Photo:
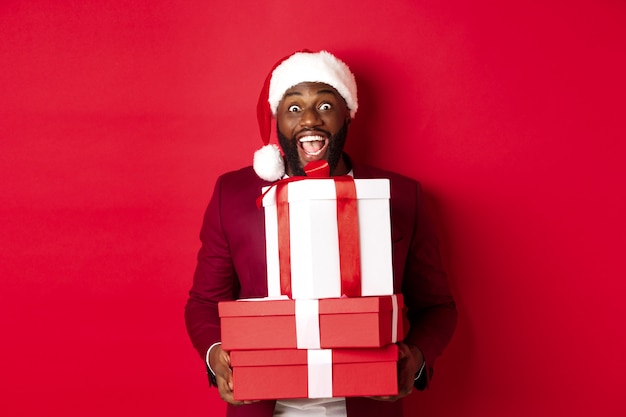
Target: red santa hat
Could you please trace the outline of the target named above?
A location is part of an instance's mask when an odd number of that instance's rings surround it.
[[[318,82],[327,84],[333,87],[344,99],[350,112],[350,117],[354,118],[358,107],[356,82],[354,76],[346,64],[327,51],[314,52],[304,51],[297,52],[277,62],[266,79],[260,95],[257,107],[257,115],[261,136],[264,146],[255,152],[253,164],[254,170],[260,178],[269,181],[275,181],[283,177],[285,173],[284,162],[278,146],[269,144],[272,120],[275,115],[279,103],[288,89],[300,83],[307,82]]]

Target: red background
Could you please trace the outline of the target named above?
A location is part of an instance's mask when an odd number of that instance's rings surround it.
[[[194,267],[201,219],[217,174],[249,164],[259,141],[254,110],[259,89],[274,60],[302,47],[331,50],[350,64],[359,80],[361,106],[350,131],[350,151],[359,159],[421,179],[430,198],[460,316],[457,334],[438,364],[431,390],[410,397],[416,416],[626,415],[624,384],[626,344],[624,294],[626,231],[624,214],[626,4],[616,0],[555,2],[425,1],[211,2],[195,1],[4,1],[0,4],[0,228],[0,373],[0,412],[3,416],[222,415],[224,407],[214,390],[208,389],[201,361],[188,342],[183,323],[183,308]]]

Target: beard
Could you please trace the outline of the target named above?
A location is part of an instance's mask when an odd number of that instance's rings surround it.
[[[299,144],[295,137],[289,138],[282,134],[277,126],[277,134],[279,143],[284,154],[288,172],[293,176],[306,176],[305,172],[298,155],[298,148]],[[330,175],[333,175],[336,167],[342,156],[344,146],[346,141],[348,129],[348,123],[344,123],[342,127],[336,134],[329,137],[328,153],[327,159],[330,169]]]

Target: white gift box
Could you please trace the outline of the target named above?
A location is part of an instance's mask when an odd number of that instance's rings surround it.
[[[305,179],[288,183],[291,272],[291,290],[293,299],[316,299],[341,297],[340,259],[338,237],[336,190],[334,179]],[[361,296],[393,295],[393,279],[390,211],[390,188],[388,179],[354,179],[357,198],[361,268]],[[276,297],[281,295],[278,247],[278,227],[276,197],[276,186],[264,188],[263,204],[265,212],[268,297]]]

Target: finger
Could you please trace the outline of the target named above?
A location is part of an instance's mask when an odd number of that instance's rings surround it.
[[[230,404],[237,406],[245,404],[251,402],[242,401],[234,399],[234,392],[230,389],[225,381],[222,381],[221,386],[218,382],[218,387],[220,396],[222,400]]]
[[[399,392],[398,397],[399,398],[403,398],[411,394],[413,390],[413,386],[412,385],[408,387],[407,387]]]
[[[218,388],[220,388],[220,395],[223,400],[233,405],[237,406],[246,404],[250,404],[260,401],[258,400],[235,400],[234,395],[234,386],[232,369],[226,367],[226,372],[222,372],[218,377],[217,375],[218,383]]]
[[[398,355],[399,359],[404,359],[408,354],[406,349],[403,348],[406,346],[406,345],[402,343],[398,343]]]
[[[232,404],[237,403],[234,399],[234,393],[232,379],[232,371],[227,368],[226,372],[222,371],[218,374],[216,376],[220,397],[225,401]]]
[[[395,401],[397,397],[393,396],[370,396],[366,398],[369,398],[378,401],[387,401],[385,402]]]
[[[231,366],[230,355],[228,351],[222,351],[222,357],[223,361],[227,364],[230,369]]]

